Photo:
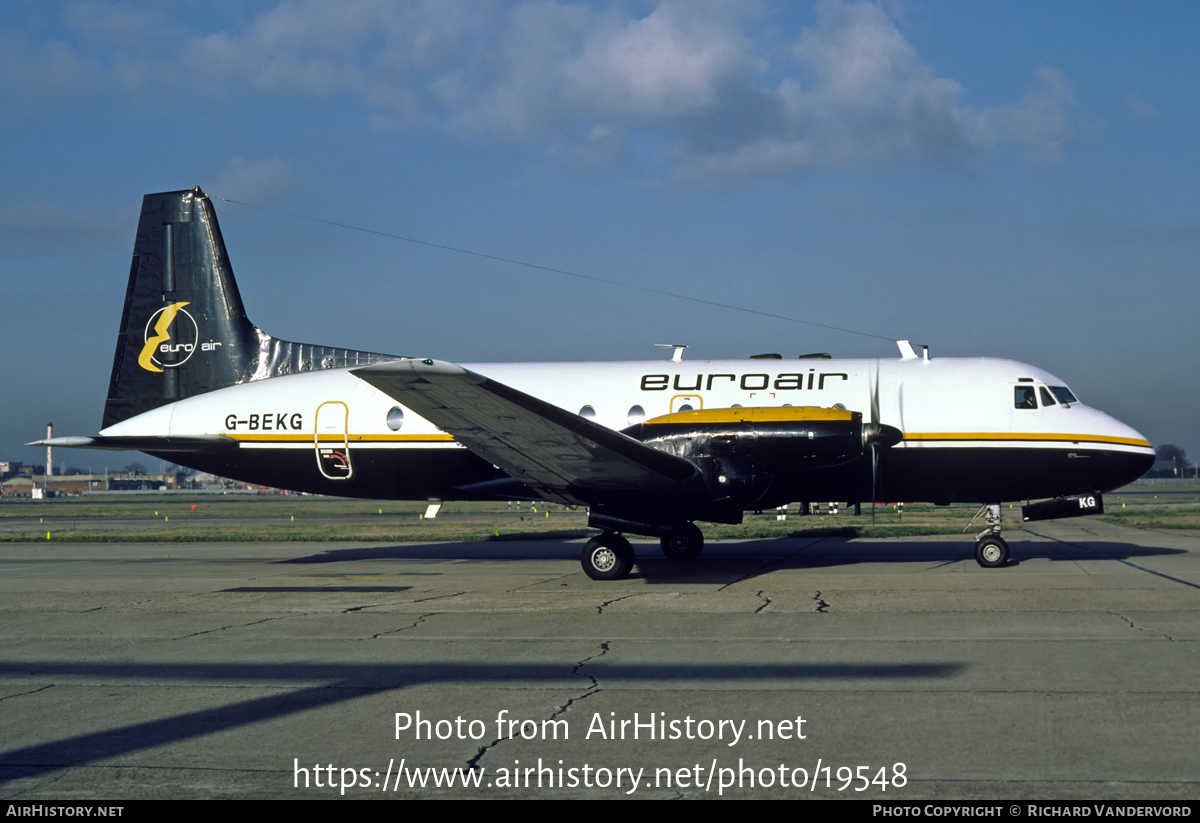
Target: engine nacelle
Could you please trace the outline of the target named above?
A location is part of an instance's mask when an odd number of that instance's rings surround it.
[[[901,432],[893,427],[862,423],[862,413],[838,408],[802,407],[758,407],[754,408],[731,408],[678,412],[658,417],[626,429],[624,433],[659,449],[698,463],[709,459],[730,460],[767,468],[794,467],[826,468],[852,462],[861,458],[873,439],[889,446],[903,438]]]

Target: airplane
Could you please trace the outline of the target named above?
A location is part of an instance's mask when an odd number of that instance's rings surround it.
[[[744,513],[810,500],[950,502],[980,503],[986,528],[976,536],[975,560],[987,569],[1006,565],[1011,552],[1001,535],[1000,503],[1047,499],[1022,508],[1026,521],[1103,512],[1103,493],[1141,477],[1156,459],[1150,443],[1133,428],[1079,401],[1062,380],[1037,367],[1005,359],[932,357],[899,340],[899,359],[832,359],[828,354],[685,362],[679,345],[669,361],[467,364],[289,342],[264,333],[247,318],[211,200],[199,188],[144,196],[102,426],[95,436],[51,438],[30,445],[139,451],[214,475],[298,491],[359,498],[438,501],[549,501],[587,509],[589,527],[601,530],[581,550],[582,569],[595,580],[627,577],[636,560],[626,534],[660,538],[661,551],[669,560],[688,561],[700,555],[705,538],[697,522],[740,524]]]

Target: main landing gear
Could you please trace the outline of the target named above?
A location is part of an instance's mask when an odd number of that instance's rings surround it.
[[[1006,565],[1010,556],[1009,546],[1005,540],[1000,537],[1001,525],[1000,504],[986,504],[972,520],[972,524],[981,514],[985,515],[985,529],[977,535],[977,542],[975,548],[975,556],[979,565],[985,568],[998,568]]]
[[[662,552],[667,559],[674,561],[689,561],[694,559],[701,553],[704,543],[703,534],[699,528],[692,523],[685,523],[674,532],[661,538],[660,543]]]
[[[625,578],[632,568],[634,561],[634,552],[628,540],[614,532],[606,532],[589,540],[582,549],[581,562],[584,571],[592,580],[616,580]]]
[[[606,531],[586,542],[581,554],[581,564],[585,573],[593,580],[616,580],[625,578],[632,569],[636,557],[631,545],[625,537],[614,531]],[[660,545],[664,556],[673,561],[687,561],[696,558],[703,550],[704,540],[702,531],[692,523],[683,523],[672,528],[669,533],[661,537]]]

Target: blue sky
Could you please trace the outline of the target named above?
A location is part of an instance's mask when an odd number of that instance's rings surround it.
[[[1083,400],[1199,458],[1196,314],[1200,184],[1198,6],[1183,3],[755,2],[572,3],[538,2],[5,3],[0,9],[0,249],[5,263],[0,298],[7,356],[1,360],[0,458],[41,463],[43,452],[21,446],[54,420],[57,434],[91,434],[99,426],[141,195],[201,185],[208,194],[265,207],[216,204],[250,319],[282,338],[462,361],[659,359],[654,343],[682,342],[695,360],[825,350],[840,356],[896,357],[895,345],[872,335],[930,344],[933,356],[997,356],[1032,362],[1062,377]],[[300,220],[281,210],[863,332],[856,335],[657,296]],[[65,453],[59,465],[124,465],[140,456]]]

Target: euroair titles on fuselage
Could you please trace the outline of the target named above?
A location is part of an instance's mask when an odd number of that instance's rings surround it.
[[[840,403],[853,410],[865,410],[869,403],[868,368],[873,369],[877,361],[826,361],[823,368],[746,368],[745,361],[670,363],[582,363],[472,364],[465,367],[573,412],[586,414],[602,425],[619,430],[639,421],[686,408],[694,409],[739,406],[830,406]],[[328,369],[278,377],[220,389],[150,411],[105,429],[103,434],[231,434],[275,432],[299,433],[312,431],[314,410],[322,403],[339,402],[347,404],[350,432],[389,432],[387,413],[398,403],[352,375],[348,369]],[[402,431],[409,434],[438,432],[430,423],[405,409]]]

